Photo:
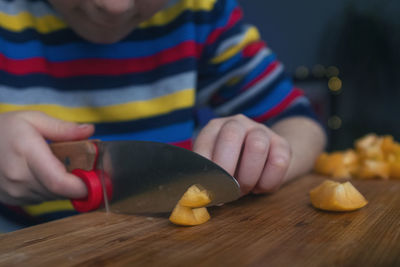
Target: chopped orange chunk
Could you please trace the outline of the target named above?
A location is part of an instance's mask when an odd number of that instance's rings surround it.
[[[357,140],[355,143],[355,147],[357,152],[361,158],[366,159],[377,160],[382,161],[384,158],[384,154],[381,148],[382,142],[382,138],[379,137],[375,134],[369,134],[362,138]]]
[[[335,178],[349,178],[356,171],[358,164],[358,157],[356,153],[352,150],[348,150],[344,152],[334,152],[330,154],[323,153],[318,157],[314,168],[316,172],[325,175],[331,176]]]
[[[390,177],[394,179],[400,179],[400,160],[396,161],[394,161],[389,163],[390,169]]]
[[[183,206],[179,204],[177,204],[169,218],[170,221],[175,224],[179,225],[192,226],[202,224],[206,222],[210,219],[210,215],[205,207],[199,208],[191,208]]]
[[[314,207],[322,210],[333,211],[351,211],[359,209],[365,206],[368,202],[363,196],[350,182],[340,183],[333,181],[327,180],[315,188],[310,191],[310,196],[311,202]]]
[[[179,204],[186,207],[194,208],[203,207],[210,203],[211,201],[210,197],[207,190],[201,188],[200,186],[196,185],[192,185],[184,194],[181,199],[180,198]]]
[[[206,222],[210,219],[210,216],[205,205],[209,204],[211,201],[209,193],[204,189],[197,185],[193,185],[184,193],[182,197],[178,202],[171,214],[169,220],[173,223],[179,225],[192,226],[202,224]]]
[[[386,162],[382,161],[370,160],[365,160],[360,166],[356,174],[356,177],[362,179],[370,179],[379,177],[380,178],[384,179],[388,179],[390,174],[390,165]]]
[[[393,136],[387,135],[382,137],[381,148],[384,153],[388,155],[392,155],[398,157],[400,156],[400,145],[396,142],[394,141]]]
[[[354,144],[354,149],[350,149],[342,151],[337,151],[330,153],[324,153],[320,154],[315,163],[314,167],[314,171],[319,174],[325,175],[334,178],[351,178],[370,179],[374,178],[387,179],[391,178],[396,179],[400,179],[400,144],[394,140],[393,136],[389,135],[379,136],[375,134],[369,134],[356,140]]]

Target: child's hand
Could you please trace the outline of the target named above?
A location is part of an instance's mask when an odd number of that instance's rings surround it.
[[[56,141],[67,141],[72,140],[85,139],[93,134],[94,128],[92,125],[84,125],[80,126],[76,124],[55,119],[48,116],[43,113],[30,111],[4,113],[0,115],[0,129],[1,134],[0,143],[0,202],[12,205],[30,204],[59,197],[74,198],[83,198],[86,194],[86,188],[82,181],[73,175],[66,172],[65,168],[52,153],[45,139]]]
[[[238,115],[230,117],[215,119],[209,122],[202,130],[199,134],[192,150],[212,160],[222,167],[238,180],[243,195],[250,192],[257,193],[273,192],[278,189],[283,182],[291,160],[291,147],[287,141],[262,124],[256,122],[242,115]]]

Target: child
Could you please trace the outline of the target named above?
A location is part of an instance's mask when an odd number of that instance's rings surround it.
[[[0,87],[0,124],[2,136],[0,142],[0,203],[17,206],[38,203],[59,198],[83,198],[87,189],[79,179],[66,172],[63,166],[51,153],[45,140],[66,141],[94,138],[105,140],[147,140],[171,143],[190,149],[214,161],[236,177],[241,187],[242,194],[274,192],[285,182],[310,170],[315,158],[324,147],[325,136],[320,126],[315,120],[308,101],[284,74],[282,65],[260,39],[257,29],[243,23],[241,10],[234,0],[48,0],[0,0]],[[216,117],[201,130],[192,145],[193,132],[198,125],[196,116],[202,110],[211,110]],[[29,206],[23,209],[44,217],[55,209],[44,206],[42,211]]]

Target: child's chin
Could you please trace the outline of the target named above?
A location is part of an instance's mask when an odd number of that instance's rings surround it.
[[[85,39],[90,42],[98,44],[112,44],[117,42],[121,40],[127,36],[113,36],[111,37],[107,36],[108,37],[103,36],[89,37],[81,36]]]
[[[106,31],[97,33],[96,34],[88,33],[84,33],[76,31],[78,35],[79,35],[84,39],[90,42],[100,44],[110,44],[115,43],[125,38],[129,33],[121,34],[123,33],[110,32]]]

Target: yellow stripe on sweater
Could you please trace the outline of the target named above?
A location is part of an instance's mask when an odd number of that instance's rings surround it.
[[[40,33],[45,34],[63,29],[68,27],[66,23],[59,17],[52,15],[47,15],[39,17],[36,17],[30,13],[25,11],[15,15],[11,15],[0,12],[0,27],[10,31],[19,32],[29,28],[34,29]],[[139,25],[140,28],[144,28],[156,26],[161,26],[169,23],[179,16],[183,12],[187,10],[196,11],[208,11],[212,10],[215,4],[216,0],[182,0],[171,7],[160,11],[153,16],[153,17]]]
[[[19,32],[24,30],[28,28],[34,28],[39,32],[44,34],[55,31],[63,29],[67,27],[65,23],[60,19],[52,15],[48,15],[40,17],[36,17],[31,14],[27,12],[22,12],[16,15],[9,15],[4,13],[0,13],[0,27],[4,28],[11,31]]]
[[[73,206],[69,200],[56,200],[54,201],[49,201],[41,203],[42,204],[24,206],[23,209],[29,214],[33,216],[36,216],[54,212],[63,211],[67,211],[74,210]]]
[[[138,101],[115,105],[99,107],[68,107],[48,104],[28,105],[22,105],[0,104],[0,113],[5,112],[24,110],[30,110],[41,111],[51,116],[59,119],[81,123],[90,122],[94,123],[101,122],[113,122],[131,120],[145,118],[164,114],[176,110],[194,106],[195,100],[195,94],[194,89],[187,89],[169,95],[144,101]]]
[[[161,11],[156,14],[150,19],[147,21],[142,23],[139,27],[143,28],[155,26],[161,26],[169,23],[175,19],[183,12],[187,10],[194,11],[209,11],[213,9],[216,2],[216,0],[181,0],[175,5],[171,7]]]
[[[255,27],[250,27],[245,34],[241,42],[236,45],[229,48],[219,55],[218,55],[210,61],[214,64],[218,64],[223,62],[229,59],[237,54],[243,50],[247,45],[260,39],[260,35],[258,31]]]

